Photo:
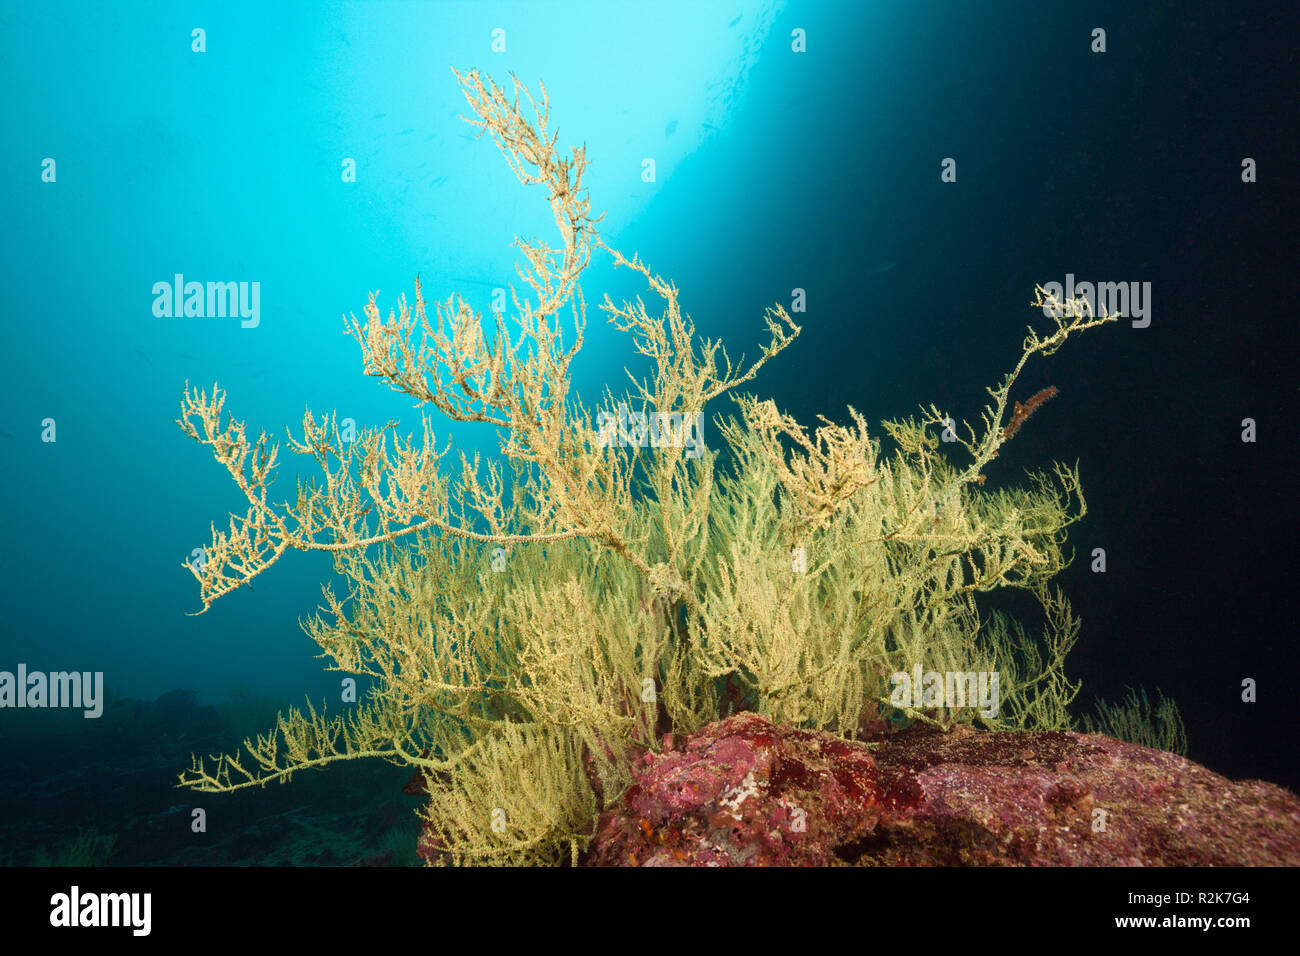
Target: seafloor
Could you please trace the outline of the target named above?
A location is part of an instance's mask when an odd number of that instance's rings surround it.
[[[192,693],[176,689],[152,701],[112,699],[99,719],[85,719],[79,711],[17,710],[7,712],[0,743],[0,857],[3,865],[231,866],[256,865],[421,865],[416,853],[419,799],[401,793],[411,771],[376,761],[351,761],[325,770],[296,775],[291,782],[225,794],[205,794],[175,787],[179,772],[190,765],[191,754],[227,753],[235,742],[273,725],[277,703],[237,695],[220,707],[198,706]],[[194,808],[206,810],[206,832],[193,832]]]

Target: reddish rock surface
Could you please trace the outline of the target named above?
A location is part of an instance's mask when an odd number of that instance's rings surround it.
[[[740,714],[708,726],[688,741],[683,750],[643,756],[637,773],[639,780],[623,797],[625,813],[603,813],[588,861],[591,865],[813,865],[825,862],[837,846],[869,835],[877,823],[877,768],[868,749],[822,733],[779,728],[755,714]]]
[[[642,757],[634,784],[616,808],[603,814],[585,860],[588,865],[1122,865],[1149,866],[1300,865],[1300,799],[1280,787],[1259,781],[1233,782],[1181,757],[1101,736],[1061,732],[997,733],[959,727],[946,734],[921,727],[851,743],[828,734],[777,727],[758,715],[743,713],[705,727],[678,750]]]

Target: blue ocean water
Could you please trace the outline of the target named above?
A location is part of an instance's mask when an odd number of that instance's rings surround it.
[[[172,424],[185,383],[226,389],[228,410],[255,432],[299,432],[304,406],[371,424],[420,421],[409,400],[362,376],[357,344],[341,333],[374,290],[385,313],[420,275],[428,300],[459,290],[479,307],[513,276],[513,237],[553,238],[545,196],[518,183],[492,141],[475,137],[451,66],[546,86],[561,144],[587,144],[589,193],[605,239],[676,282],[699,331],[752,358],[764,342],[763,308],[805,289],[804,335],[752,385],[804,421],[854,405],[875,422],[933,402],[971,419],[1018,355],[1035,283],[1081,279],[1153,282],[1155,311],[1149,331],[1123,325],[1082,339],[1024,375],[1025,394],[1056,384],[1062,394],[1023,434],[1003,479],[1056,459],[1079,460],[1091,511],[1074,545],[1083,557],[1105,546],[1112,568],[1103,578],[1080,560],[1063,582],[1086,624],[1074,664],[1089,694],[1156,685],[1180,702],[1197,758],[1224,772],[1296,782],[1291,762],[1270,741],[1276,703],[1240,708],[1238,679],[1295,663],[1266,596],[1285,587],[1284,568],[1252,557],[1284,547],[1274,510],[1294,452],[1271,442],[1242,460],[1237,423],[1248,414],[1281,428],[1296,399],[1266,316],[1297,290],[1278,252],[1284,172],[1242,189],[1240,157],[1277,158],[1284,147],[1275,121],[1283,79],[1266,64],[1249,80],[1258,96],[1238,96],[1243,51],[1276,42],[1268,21],[1239,21],[1235,34],[1164,5],[1065,12],[1030,3],[666,2],[51,4],[0,13],[5,142],[0,168],[6,300],[0,385],[0,669],[100,671],[113,694],[146,699],[179,687],[217,703],[234,691],[295,700],[338,693],[296,621],[314,614],[331,569],[326,556],[295,554],[200,617],[196,582],[181,564],[242,501],[226,473]],[[604,323],[594,303],[642,291],[598,256],[584,281],[590,313],[575,389],[590,400],[638,367],[628,339]],[[155,284],[184,280],[258,284],[257,319],[157,316]],[[494,448],[492,432],[456,424],[438,430],[465,450]],[[1097,16],[1112,37],[1104,57],[1088,48]],[[296,464],[284,448],[279,496],[291,497]],[[940,179],[948,157],[957,160],[957,183]]]
[[[677,282],[700,331],[752,356],[762,342],[762,309],[797,285],[820,287],[825,323],[807,322],[812,340],[853,337],[877,314],[882,338],[844,369],[826,369],[817,344],[784,355],[791,402],[860,399],[831,380],[911,375],[889,356],[912,334],[895,320],[924,255],[915,223],[887,209],[897,190],[859,188],[892,180],[904,158],[871,145],[899,141],[915,119],[904,96],[869,104],[869,90],[904,76],[906,57],[887,33],[898,20],[853,4],[806,7],[796,19],[825,46],[815,57],[771,56],[773,30],[788,34],[796,21],[782,4],[663,4],[631,15],[618,4],[508,4],[439,3],[137,6],[75,5],[7,14],[4,68],[10,103],[4,176],[12,318],[3,332],[11,370],[0,387],[4,457],[5,531],[2,660],[23,659],[31,669],[103,671],[117,693],[149,696],[179,685],[218,699],[234,686],[265,694],[319,693],[333,681],[322,677],[295,619],[312,614],[330,563],[321,555],[296,555],[199,618],[195,583],[181,564],[242,501],[224,471],[172,424],[185,383],[225,389],[229,413],[278,439],[309,407],[365,423],[417,419],[408,400],[361,376],[358,346],[342,334],[345,314],[360,315],[371,290],[387,312],[420,274],[428,300],[458,291],[485,308],[492,289],[513,280],[514,236],[549,238],[554,229],[543,195],[518,184],[495,145],[459,118],[467,109],[450,66],[547,85],[560,141],[588,145],[590,194],[607,239]],[[258,283],[259,318],[156,317],[154,286],[182,281]],[[592,307],[576,391],[593,399],[635,359],[627,341]],[[598,259],[585,282],[590,301],[642,291]],[[496,446],[492,433],[456,426],[439,431],[465,448]],[[830,305],[858,280],[864,261],[872,270],[849,310]],[[938,96],[930,78],[918,76],[915,97]],[[282,495],[292,493],[293,460],[281,467]],[[356,161],[356,183],[342,181],[343,160]],[[654,158],[656,182],[643,182],[643,158]],[[56,442],[41,441],[45,419],[55,422]],[[44,159],[53,159],[55,182],[42,182]]]
[[[496,147],[458,117],[468,111],[450,66],[547,83],[555,127],[566,141],[590,144],[589,188],[610,236],[633,238],[669,276],[692,258],[672,237],[699,237],[700,213],[684,190],[709,197],[711,218],[747,204],[740,179],[676,186],[685,221],[672,228],[646,212],[707,147],[743,161],[731,125],[751,94],[752,74],[775,14],[770,6],[734,4],[683,33],[684,4],[647,10],[629,33],[615,4],[581,4],[559,19],[549,4],[378,3],[332,5],[74,6],[6,15],[5,81],[11,92],[4,174],[11,309],[4,340],[11,367],[2,394],[5,501],[24,503],[5,512],[3,657],[46,669],[102,670],[119,693],[150,695],[180,685],[217,697],[233,686],[296,696],[321,680],[295,619],[312,611],[329,562],[301,554],[202,618],[183,616],[197,607],[195,583],[180,564],[240,502],[225,472],[172,424],[185,382],[226,389],[231,414],[280,438],[286,423],[298,430],[305,405],[367,423],[411,415],[410,402],[361,375],[358,346],[342,334],[344,313],[360,314],[371,290],[386,311],[420,274],[428,299],[459,291],[484,308],[491,289],[514,279],[512,239],[553,232],[544,196],[517,183]],[[156,317],[152,287],[179,274],[187,281],[258,283],[260,320]],[[590,392],[618,374],[628,351],[593,310],[583,372]],[[748,298],[713,324],[749,317],[770,292],[729,273],[718,277]],[[493,435],[441,428],[462,447],[494,446]],[[641,182],[641,157],[653,154],[659,183]],[[41,182],[41,162],[53,158],[57,182]],[[342,182],[341,162],[355,159],[356,183]],[[44,419],[56,422],[57,442],[40,441]],[[505,53],[491,52],[497,27],[505,29]],[[193,52],[195,28],[204,30],[206,52]],[[293,461],[280,479],[291,493]]]

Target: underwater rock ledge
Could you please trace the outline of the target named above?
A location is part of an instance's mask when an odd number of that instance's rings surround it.
[[[1285,789],[1260,781],[1233,782],[1185,758],[1103,736],[1066,732],[991,732],[960,726],[945,734],[920,726],[854,743],[823,733],[778,727],[757,714],[743,713],[705,727],[676,750],[643,756],[636,769],[637,781],[614,810],[603,813],[583,863],[596,866],[935,865],[1161,866],[1300,865],[1300,799]]]

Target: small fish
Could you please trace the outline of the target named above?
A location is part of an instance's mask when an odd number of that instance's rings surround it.
[[[381,119],[387,116],[386,112],[375,113],[372,118],[377,119]]]
[[[714,131],[719,131],[719,127],[709,123],[705,122],[701,122],[701,126],[707,129]]]
[[[414,132],[414,128],[407,128],[400,131],[399,135],[405,135]]]
[[[734,27],[742,20],[742,15],[737,15],[733,20],[729,22],[728,27]]]
[[[678,125],[678,121],[674,119],[667,124],[665,128],[665,137],[670,137],[675,131]]]
[[[452,276],[451,278],[457,282],[462,282],[494,289],[501,286],[501,283],[497,282],[496,283],[462,276]]]
[[[458,283],[465,283],[482,286],[488,288],[497,288],[503,284],[499,282],[490,282],[480,278],[472,278],[467,276],[438,272],[434,273],[435,278],[427,281],[439,283],[453,282]]]
[[[444,175],[436,178],[431,181],[429,186],[437,186],[447,181],[448,177]]]
[[[152,365],[151,361],[146,353],[139,349],[135,349],[135,354],[141,358],[147,363]]]
[[[13,434],[6,430],[0,429],[0,437],[12,440],[17,437]]]

